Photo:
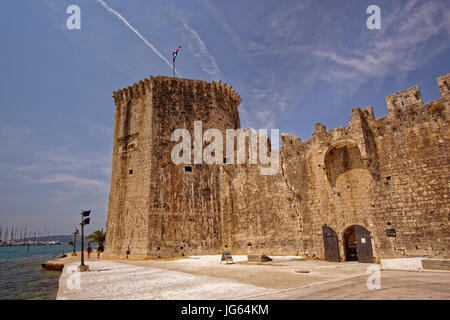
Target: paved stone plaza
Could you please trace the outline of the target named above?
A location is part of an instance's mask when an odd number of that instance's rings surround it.
[[[273,262],[261,264],[248,264],[246,256],[233,256],[235,264],[230,265],[220,264],[220,256],[198,256],[184,259],[170,260],[124,261],[112,261],[92,259],[87,261],[91,271],[82,273],[80,289],[70,289],[67,281],[71,275],[65,270],[61,277],[58,299],[219,299],[393,299],[450,299],[450,272],[427,272],[381,271],[381,290],[368,290],[366,283],[368,278],[367,267],[376,265],[353,262],[345,263],[336,263],[313,260],[305,260],[300,257],[273,257]],[[79,263],[73,260],[66,263],[66,270]]]

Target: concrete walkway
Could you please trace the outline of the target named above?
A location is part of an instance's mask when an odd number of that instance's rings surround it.
[[[381,285],[380,289],[368,290],[366,284],[367,276],[360,276],[319,285],[315,284],[301,288],[283,291],[250,297],[247,299],[270,300],[276,299],[291,300],[355,300],[450,300],[450,274],[446,273],[395,271],[385,271],[381,273]]]
[[[233,256],[235,264],[230,265],[220,264],[220,255],[215,256],[200,256],[183,259],[164,261],[151,260],[143,261],[111,261],[92,258],[86,262],[90,267],[90,272],[76,273],[67,272],[75,269],[78,263],[73,260],[67,262],[60,279],[57,299],[171,299],[283,299],[355,299],[359,297],[365,299],[380,299],[379,290],[368,290],[366,284],[368,267],[376,265],[353,263],[336,263],[308,260],[302,261],[301,257],[273,257],[273,262],[261,264],[248,264],[246,256]],[[424,283],[437,292],[448,294],[449,273],[444,273],[444,279],[436,273],[430,273],[430,277],[418,283]],[[409,299],[421,298],[411,293],[421,286],[416,283],[410,294]],[[441,282],[446,285],[446,290],[437,290]],[[386,287],[381,289],[392,288],[386,278]],[[412,279],[405,277],[405,285]],[[390,271],[382,272],[384,278]],[[355,294],[349,294],[357,287]],[[398,294],[407,294],[407,291],[402,291]],[[409,274],[424,274],[410,272]],[[345,290],[338,290],[341,286]],[[426,299],[428,295],[421,296]]]

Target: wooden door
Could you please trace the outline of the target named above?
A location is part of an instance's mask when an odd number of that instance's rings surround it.
[[[327,226],[323,226],[323,235],[324,243],[325,257],[326,261],[335,262],[340,262],[339,246],[338,239],[336,232],[331,228]]]
[[[361,263],[373,263],[374,261],[372,246],[372,238],[370,232],[365,228],[359,225],[355,225],[355,236],[357,243],[357,251],[358,261]]]

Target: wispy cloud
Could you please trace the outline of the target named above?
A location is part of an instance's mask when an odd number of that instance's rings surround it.
[[[221,75],[221,71],[217,64],[215,59],[207,48],[205,43],[200,36],[197,31],[190,26],[187,21],[183,19],[182,25],[187,34],[190,39],[188,42],[188,48],[192,54],[196,57],[200,59],[201,66],[203,71],[209,75],[215,80],[219,80]]]
[[[35,137],[42,135],[41,131],[28,128],[15,127],[17,128],[4,127],[0,131],[0,140],[5,152],[0,158],[0,174],[8,181],[23,181],[29,184],[54,184],[56,189],[63,187],[68,190],[103,194],[108,193],[109,177],[111,166],[111,151],[85,151],[80,156],[79,145],[66,140],[61,144],[52,144],[48,147],[42,144],[42,137],[35,140]],[[103,126],[99,125],[97,130],[107,130]],[[98,132],[93,132],[92,135],[98,134]],[[49,187],[49,193],[53,187]],[[13,161],[20,158],[20,161]]]
[[[287,100],[291,93],[290,89],[284,87],[284,90],[280,91],[275,90],[275,85],[270,85],[259,88],[244,88],[242,93],[248,97],[248,99],[242,103],[239,109],[242,121],[242,125],[246,127],[250,127],[254,129],[263,128],[278,128],[278,124],[279,116],[285,112],[289,104]]]
[[[398,8],[391,13],[382,18],[382,31],[371,31],[374,35],[369,38],[367,34],[363,35],[362,47],[343,50],[326,47],[311,49],[311,54],[321,59],[331,63],[331,67],[323,75],[323,79],[334,80],[368,80],[375,77],[381,77],[400,72],[404,75],[408,72],[415,70],[421,64],[431,57],[430,52],[436,53],[441,50],[449,47],[448,41],[440,46],[424,49],[429,40],[443,32],[450,33],[449,10],[444,2],[436,1],[421,2],[413,0],[405,3],[403,7]]]
[[[252,77],[242,84],[239,92],[243,98],[243,102],[240,108],[241,117],[245,126],[276,128],[281,126],[281,122],[284,116],[289,113],[306,94],[316,80],[320,66],[314,65],[314,60],[319,60],[310,53],[311,48],[315,48],[313,32],[316,32],[316,28],[322,27],[322,18],[318,20],[312,17],[315,12],[309,12],[310,8],[315,2],[307,0],[300,3],[284,2],[268,5],[272,8],[264,12],[263,16],[242,28],[240,34],[246,40],[240,50],[251,63],[245,66],[251,66]]]
[[[133,32],[156,54],[170,67],[172,67],[172,65],[160,52],[156,47],[152,44],[135,28],[117,11],[109,6],[105,1],[101,0],[96,0],[99,4],[103,6],[106,10],[115,16],[119,19]],[[182,77],[182,75],[177,71],[175,72],[179,75],[178,76]]]
[[[304,0],[294,4],[290,3],[288,8],[285,7],[278,11],[274,13],[271,17],[269,21],[269,27],[272,32],[272,36],[279,37],[290,41],[297,40],[299,36],[303,35],[302,29],[297,28],[303,23],[301,22],[306,20],[305,19],[301,19],[306,9],[311,5],[313,1],[309,0]]]
[[[302,106],[302,99],[315,88],[318,81],[325,81],[329,87],[330,104],[337,105],[344,98],[357,92],[361,86],[369,81],[377,81],[389,76],[402,80],[411,72],[416,70],[442,52],[449,48],[450,44],[447,40],[450,33],[450,10],[444,1],[422,1],[414,0],[391,3],[382,6],[382,30],[367,30],[365,23],[366,13],[363,5],[361,11],[355,11],[355,4],[341,4],[341,10],[336,10],[338,4],[331,4],[326,9],[317,2],[307,0],[295,5],[290,2],[282,2],[264,17],[266,24],[246,27],[252,32],[251,40],[244,43],[246,54],[259,64],[259,76],[249,84],[243,95],[244,100],[240,111],[245,122],[253,124],[265,119],[267,124],[278,123],[284,109],[289,113],[294,107],[311,108],[311,105]],[[349,14],[360,14],[360,25],[349,21]],[[266,91],[268,97],[262,97]]]
[[[238,34],[234,29],[228,22],[222,13],[214,7],[209,0],[202,0],[202,5],[206,7],[211,15],[213,16],[215,22],[224,30],[226,34],[231,40],[234,45],[234,49],[238,52],[243,48],[242,42]],[[242,58],[246,58],[245,54]]]
[[[172,14],[181,26],[182,27],[176,28],[181,32],[183,39],[186,44],[182,47],[187,47],[189,51],[194,57],[198,58],[201,66],[201,69],[207,74],[214,80],[218,80],[222,77],[222,72],[217,63],[216,60],[208,48],[205,42],[200,35],[198,31],[193,28],[183,13],[176,6],[171,6],[171,10]]]
[[[31,164],[0,163],[0,172],[4,177],[8,177],[25,181],[30,184],[41,184],[54,185],[54,187],[50,187],[49,192],[63,188],[71,192],[74,197],[78,191],[98,194],[106,194],[109,189],[109,180],[107,176],[110,172],[110,168],[106,164],[102,170],[102,164],[95,161],[78,161],[75,159],[66,159],[66,161],[62,158],[53,158],[46,161],[33,160]],[[89,168],[93,169],[98,173],[90,173],[86,172]]]
[[[34,180],[35,183],[46,184],[62,184],[67,186],[72,189],[76,189],[87,190],[102,193],[107,193],[109,189],[108,184],[103,180],[88,178],[80,177],[75,175],[69,174],[53,174],[53,175]]]

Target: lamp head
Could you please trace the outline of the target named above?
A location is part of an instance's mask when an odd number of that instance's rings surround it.
[[[87,211],[82,211],[81,213],[82,217],[88,217],[90,215],[91,211],[92,210],[85,210]]]

